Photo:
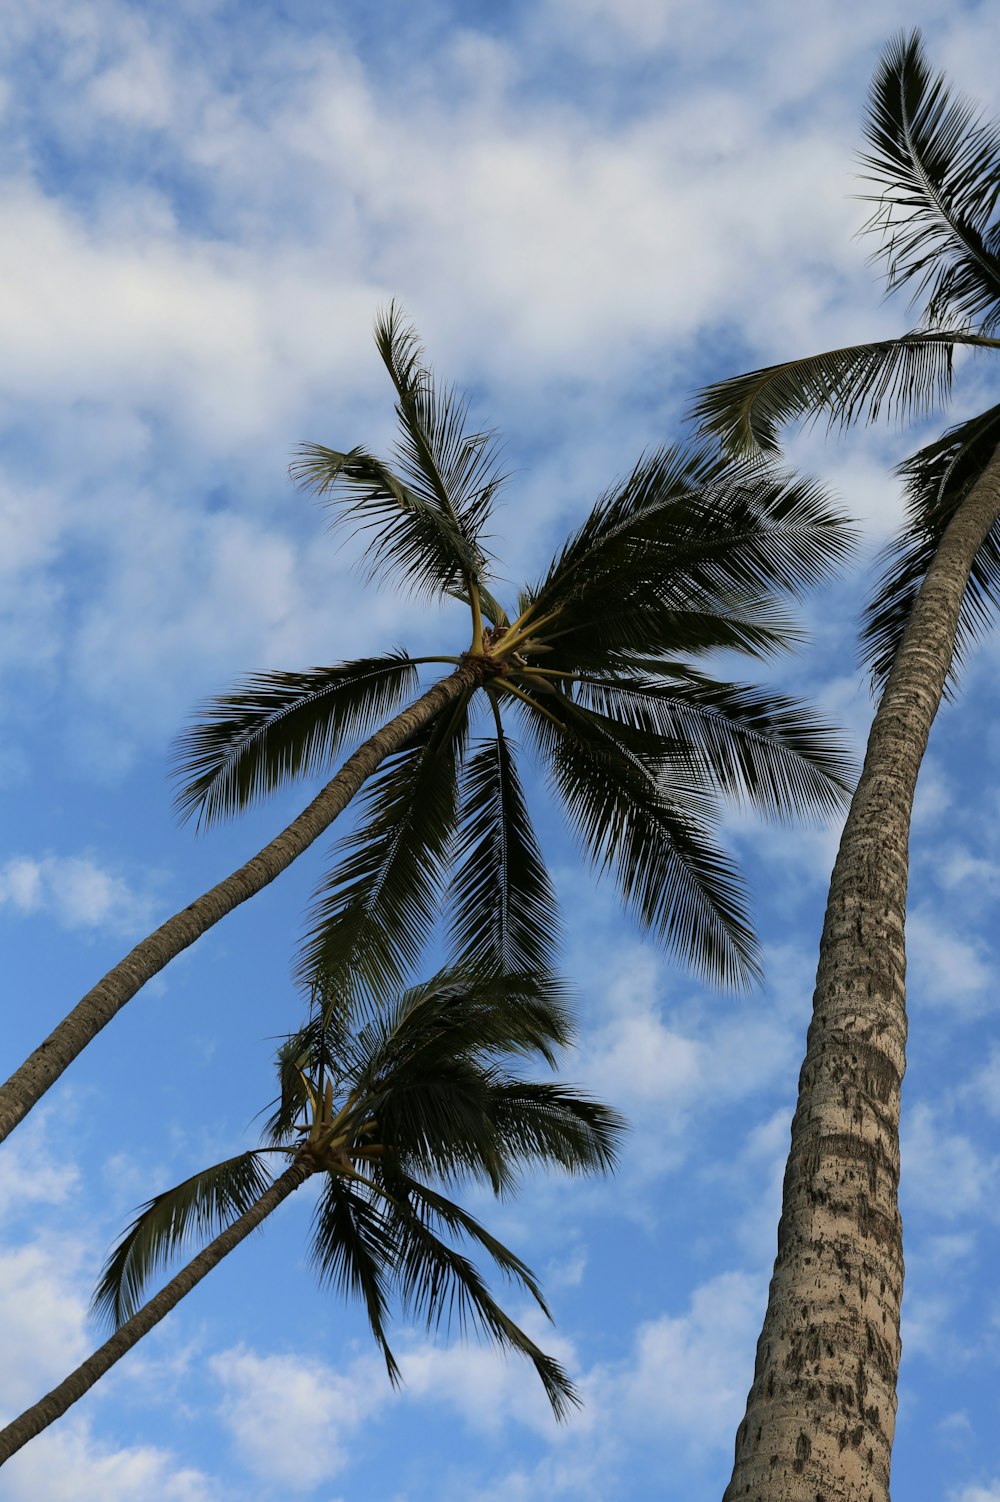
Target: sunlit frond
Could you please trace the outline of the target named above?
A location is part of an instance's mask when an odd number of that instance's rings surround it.
[[[882,691],[918,592],[946,528],[958,508],[993,457],[1000,438],[1000,405],[947,431],[942,438],[920,450],[898,467],[907,491],[907,521],[882,554],[882,572],[864,616],[861,637],[862,660],[870,671],[875,692]],[[951,675],[952,681],[971,645],[993,624],[995,609],[1000,603],[1000,524],[994,527],[977,554],[964,595],[957,629]]]
[[[290,780],[328,771],[341,749],[371,733],[396,711],[417,686],[417,669],[404,652],[399,652],[299,673],[274,672],[251,675],[233,692],[209,701],[202,709],[202,717],[176,740],[175,773],[182,781],[174,804],[182,820],[195,815],[199,826],[207,826],[232,815],[283,787]]]
[[[117,1329],[136,1312],[142,1303],[150,1280],[169,1260],[193,1242],[206,1242],[248,1210],[268,1187],[271,1180],[260,1153],[248,1152],[206,1169],[146,1203],[116,1245],[106,1263],[92,1301],[93,1310]]]
[[[861,159],[867,176],[878,189],[868,197],[877,205],[867,228],[881,235],[882,245],[873,258],[884,263],[889,289],[909,286],[914,302],[922,302],[930,326],[961,326],[969,321],[986,335],[1000,326],[1000,223],[994,218],[1000,189],[1000,131],[967,102],[953,96],[943,75],[932,73],[924,57],[919,33],[898,36],[885,51],[871,86],[865,130],[869,149]]]

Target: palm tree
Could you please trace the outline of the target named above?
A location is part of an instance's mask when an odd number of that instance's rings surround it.
[[[509,617],[492,593],[485,530],[502,477],[493,435],[468,432],[466,403],[453,391],[436,387],[413,333],[393,306],[376,322],[376,342],[395,389],[400,438],[392,465],[364,451],[305,445],[292,469],[297,479],[329,502],[334,518],[366,533],[370,569],[424,596],[461,599],[471,614],[471,642],[455,654],[420,659],[399,652],[305,672],[258,674],[215,703],[181,741],[179,810],[206,825],[237,812],[296,777],[328,772],[342,751],[356,747],[306,810],[245,865],[166,922],[103,978],[0,1090],[0,1138],[9,1132],[84,1047],[153,974],[232,909],[269,883],[320,835],[370,778],[362,823],[320,894],[303,972],[364,995],[386,994],[415,961],[450,872],[452,945],[462,965],[506,969],[549,968],[557,926],[551,888],[531,826],[506,716],[516,715],[590,860],[613,871],[624,900],[664,944],[719,981],[746,980],[758,965],[739,875],[712,838],[712,818],[719,794],[742,798],[768,814],[831,810],[844,800],[849,770],[833,735],[811,712],[780,695],[707,677],[697,660],[717,648],[766,657],[797,636],[775,599],[817,581],[849,546],[845,528],[814,486],[747,463],[727,464],[703,450],[662,450],[642,458],[625,481],[605,494]],[[417,673],[422,664],[451,670],[420,694]]]
[[[862,774],[848,815],[830,887],[807,1050],[800,1079],[769,1300],[727,1500],[782,1496],[788,1502],[813,1502],[817,1496],[887,1502],[896,1405],[903,1257],[898,1203],[900,1093],[906,1040],[904,927],[910,818],[917,775],[935,713],[965,646],[987,624],[1000,587],[1000,409],[995,406],[921,449],[900,467],[908,490],[908,524],[887,551],[882,576],[866,615],[862,644],[880,696]],[[887,411],[913,416],[947,391],[955,347],[1000,349],[1000,226],[994,214],[1000,186],[1000,136],[928,69],[917,33],[891,43],[874,78],[868,111],[866,172],[877,188],[870,228],[878,231],[890,289],[910,285],[924,305],[920,327],[905,336],[770,367],[708,389],[697,408],[705,425],[739,450],[773,449],[781,422],[821,411],[843,425]]]
[[[560,1364],[540,1350],[495,1302],[474,1263],[455,1245],[464,1241],[487,1253],[499,1270],[549,1314],[531,1269],[442,1190],[469,1182],[487,1183],[499,1197],[512,1191],[522,1168],[540,1165],[576,1174],[609,1171],[623,1123],[616,1113],[563,1084],[524,1080],[509,1071],[515,1057],[555,1064],[553,1049],[568,1042],[570,1030],[558,983],[525,977],[480,982],[452,973],[409,989],[359,1030],[345,1025],[342,1008],[316,1003],[306,1026],[278,1050],[280,1094],[265,1131],[266,1145],[206,1169],[145,1204],[106,1262],[93,1302],[116,1332],[73,1373],[0,1433],[0,1465],[66,1411],[282,1202],[313,1177],[322,1181],[312,1228],[312,1259],[321,1280],[362,1301],[394,1386],[402,1377],[386,1336],[393,1302],[432,1330],[450,1322],[477,1327],[489,1340],[532,1361],[557,1418],[579,1400]],[[182,1247],[215,1233],[213,1240],[146,1304],[141,1301],[152,1278]],[[289,1165],[274,1176],[272,1154]]]

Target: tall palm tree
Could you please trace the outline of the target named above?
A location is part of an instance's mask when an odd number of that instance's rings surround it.
[[[900,1093],[906,1040],[904,927],[910,820],[916,780],[933,719],[965,646],[987,623],[1000,591],[1000,405],[956,426],[901,465],[908,492],[908,524],[890,547],[863,629],[864,652],[880,695],[863,771],[847,818],[830,888],[810,1027],[786,1172],[777,1256],[747,1411],[737,1437],[735,1467],[726,1500],[812,1502],[818,1497],[887,1502],[896,1405],[903,1256],[898,1203]],[[703,394],[698,409],[705,425],[739,450],[773,449],[781,422],[824,412],[844,425],[889,410],[912,417],[947,392],[954,348],[997,349],[1000,320],[1000,135],[929,70],[916,32],[891,43],[874,78],[868,111],[866,171],[876,187],[871,228],[879,233],[890,288],[912,286],[924,309],[919,328],[901,337],[770,367],[720,384]]]
[[[293,467],[297,478],[328,501],[335,519],[367,534],[370,570],[424,596],[459,598],[470,611],[471,638],[451,654],[419,659],[400,652],[306,672],[258,674],[215,703],[181,741],[179,809],[206,824],[237,812],[296,777],[328,772],[342,751],[357,746],[307,809],[248,863],[166,922],[107,974],[0,1090],[0,1138],[12,1129],[81,1050],[154,973],[232,909],[266,885],[317,838],[370,778],[363,820],[321,891],[303,972],[364,994],[384,994],[415,961],[450,869],[452,942],[462,964],[513,969],[549,966],[557,926],[551,888],[529,820],[507,718],[512,712],[539,757],[586,853],[599,869],[612,867],[622,896],[646,927],[692,964],[721,981],[745,980],[757,965],[739,874],[715,843],[711,826],[718,795],[741,797],[769,815],[829,809],[844,800],[848,765],[832,734],[810,711],[775,693],[709,678],[697,661],[717,648],[763,657],[795,641],[796,633],[775,599],[812,585],[848,548],[846,529],[815,487],[748,463],[726,464],[704,450],[662,450],[641,459],[627,479],[604,495],[536,584],[522,591],[512,617],[493,597],[485,528],[502,479],[493,435],[468,431],[466,403],[453,391],[436,386],[413,333],[393,306],[376,323],[377,344],[395,390],[400,439],[391,464],[358,447],[346,452],[306,444]],[[423,665],[451,670],[420,694],[417,671]]]
[[[476,1246],[548,1315],[541,1291],[530,1269],[442,1190],[469,1182],[487,1183],[499,1197],[512,1191],[522,1168],[543,1165],[576,1174],[609,1171],[623,1124],[615,1112],[562,1084],[524,1080],[509,1070],[516,1057],[555,1063],[553,1049],[567,1043],[570,1031],[558,984],[521,976],[490,982],[445,974],[408,990],[359,1030],[345,1025],[342,1008],[316,1004],[306,1027],[278,1050],[280,1093],[265,1133],[266,1146],[216,1164],[148,1202],[128,1228],[106,1262],[93,1302],[116,1332],[62,1383],[0,1432],[0,1464],[64,1413],[282,1202],[312,1178],[322,1182],[312,1227],[312,1259],[321,1280],[362,1301],[393,1385],[402,1379],[386,1335],[393,1303],[432,1330],[443,1324],[472,1325],[498,1345],[530,1359],[558,1418],[579,1400],[566,1373],[505,1314],[459,1243]],[[215,1232],[214,1239],[147,1303],[142,1302],[151,1279],[182,1248]],[[273,1154],[289,1164],[275,1175]]]

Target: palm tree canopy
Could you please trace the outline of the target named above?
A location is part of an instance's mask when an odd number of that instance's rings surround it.
[[[414,335],[393,305],[376,323],[376,340],[395,392],[400,440],[390,461],[313,444],[302,447],[292,473],[328,503],[335,522],[363,532],[369,570],[425,594],[463,599],[471,609],[471,643],[450,656],[413,660],[401,652],[307,672],[258,674],[212,704],[178,744],[179,811],[208,825],[301,776],[316,773],[413,694],[421,664],[463,665],[471,676],[455,703],[385,762],[365,791],[355,829],[338,846],[336,864],[319,889],[301,959],[301,977],[373,1002],[411,975],[447,890],[452,949],[462,965],[488,971],[553,970],[559,930],[554,895],[529,815],[510,719],[531,747],[590,860],[615,875],[620,893],[645,927],[699,970],[722,982],[746,982],[758,961],[741,878],[714,838],[719,798],[737,798],[777,818],[842,807],[851,781],[850,759],[827,724],[809,708],[747,685],[717,683],[694,664],[719,649],[765,658],[798,639],[780,599],[802,593],[844,556],[850,542],[840,517],[815,486],[752,463],[724,462],[706,448],[655,451],[602,497],[509,616],[494,598],[486,529],[502,479],[493,435],[467,431],[467,404],[434,380]]]
[[[488,982],[450,972],[410,989],[358,1029],[346,1025],[342,1010],[316,998],[307,1026],[284,1042],[278,1052],[279,1094],[265,1130],[266,1145],[204,1170],[145,1204],[109,1256],[94,1297],[94,1308],[117,1329],[139,1309],[152,1277],[187,1245],[205,1241],[239,1217],[269,1186],[272,1156],[305,1157],[323,1183],[312,1227],[312,1259],[321,1280],[362,1301],[393,1382],[401,1375],[386,1336],[393,1305],[432,1330],[454,1322],[463,1333],[467,1326],[532,1360],[558,1417],[577,1400],[571,1381],[499,1307],[462,1244],[486,1253],[503,1275],[549,1314],[531,1270],[445,1192],[471,1182],[486,1183],[499,1195],[511,1192],[524,1168],[539,1165],[575,1174],[611,1171],[623,1123],[615,1112],[564,1084],[526,1080],[510,1070],[516,1058],[551,1063],[572,1032],[560,984],[524,976]]]
[[[929,69],[918,33],[900,36],[885,51],[871,88],[865,130],[867,149],[860,159],[874,208],[865,228],[880,238],[872,259],[882,265],[889,290],[907,289],[920,312],[919,326],[901,337],[831,351],[763,368],[710,386],[700,394],[693,414],[729,451],[747,456],[775,452],[783,424],[825,415],[832,427],[889,416],[899,422],[923,418],[950,397],[954,350],[996,351],[1000,324],[1000,129],[948,88],[945,78]],[[945,527],[989,461],[1000,438],[1000,408],[994,407],[955,427],[899,465],[908,497],[907,522],[883,553],[881,576],[865,615],[861,650],[877,689],[884,683],[915,597]],[[972,640],[987,626],[1000,593],[1000,530],[994,529],[978,555],[958,627],[954,671],[958,670]]]

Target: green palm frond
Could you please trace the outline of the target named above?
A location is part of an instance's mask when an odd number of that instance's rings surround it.
[[[400,435],[392,466],[360,447],[344,452],[313,443],[301,444],[289,470],[293,480],[327,500],[335,524],[370,534],[365,555],[370,578],[387,574],[412,592],[433,596],[466,594],[484,580],[489,568],[482,531],[502,480],[494,434],[466,432],[468,405],[454,390],[436,388],[413,328],[405,324],[395,304],[376,319],[376,342],[395,388]],[[503,614],[490,596],[490,609]]]
[[[707,816],[712,799],[691,775],[686,755],[675,756],[661,744],[657,757],[650,754],[640,734],[577,706],[565,695],[554,694],[520,704],[524,723],[536,741],[571,827],[597,871],[612,869],[625,907],[670,951],[695,970],[721,984],[745,986],[760,974],[757,947],[746,912],[744,884],[734,867],[712,840]]]
[[[557,654],[559,668],[603,666],[608,652],[704,652],[722,644],[760,655],[785,645],[795,630],[776,603],[775,594],[797,594],[824,575],[852,545],[849,531],[817,486],[753,463],[727,462],[703,449],[662,450],[642,460],[624,484],[604,495],[529,598],[525,627],[534,641]]]
[[[175,749],[175,773],[182,781],[174,804],[182,820],[196,815],[199,826],[207,826],[240,811],[294,779],[327,771],[342,748],[368,735],[396,711],[417,685],[417,668],[402,651],[299,673],[276,672],[251,675],[233,692],[210,701],[203,707],[200,720],[179,737]]]
[[[907,491],[907,523],[883,552],[881,576],[864,614],[861,638],[862,661],[869,669],[875,691],[880,692],[889,673],[919,589],[949,522],[992,458],[1000,438],[1000,405],[946,431],[942,438],[918,451],[898,467]],[[972,644],[988,630],[1000,600],[1000,526],[995,526],[978,552],[963,599],[956,634],[951,676],[953,680]]]
[[[823,817],[843,810],[849,802],[854,775],[853,759],[834,729],[805,704],[749,685],[721,683],[679,663],[654,663],[657,677],[637,669],[627,676],[581,677],[577,684],[578,702],[617,722],[628,725],[650,738],[660,737],[679,750],[686,747],[693,753],[692,772],[708,776],[722,794],[768,815],[785,819],[809,810]]]
[[[92,1309],[116,1329],[132,1316],[142,1303],[149,1281],[159,1269],[191,1242],[205,1242],[248,1210],[268,1187],[271,1179],[258,1152],[247,1152],[206,1169],[146,1203],[116,1245],[106,1263],[92,1301]]]
[[[866,228],[879,233],[884,243],[873,259],[884,263],[889,290],[910,286],[914,302],[925,302],[927,322],[933,326],[975,324],[985,334],[1000,326],[1000,225],[994,218],[1000,187],[1000,133],[968,103],[951,95],[945,77],[929,70],[918,33],[898,36],[884,53],[871,87],[865,131],[870,150],[861,158],[867,177],[877,185],[877,194],[868,195],[877,206]]]
[[[294,482],[325,499],[335,525],[370,534],[363,556],[369,580],[388,575],[411,594],[433,597],[454,592],[479,570],[481,559],[472,554],[454,521],[397,476],[387,464],[359,447],[344,453],[316,443],[302,443],[288,470]]]
[[[449,943],[456,967],[505,974],[552,969],[558,944],[559,920],[556,899],[531,823],[512,747],[497,715],[495,736],[480,742],[466,764],[454,869],[449,885],[451,908]]]
[[[306,1023],[295,1033],[282,1040],[276,1052],[279,1093],[264,1124],[263,1137],[271,1144],[289,1143],[303,1122],[310,1117],[329,1083],[338,1094],[350,1070],[354,1041],[347,1024],[348,1007],[330,1003],[330,999],[316,993]]]
[[[455,1238],[463,1237],[484,1249],[507,1280],[516,1284],[528,1294],[547,1318],[552,1317],[535,1275],[523,1260],[489,1233],[487,1229],[461,1206],[413,1176],[392,1161],[378,1168],[379,1187],[384,1189],[391,1205],[402,1201],[436,1233],[446,1232]]]
[[[393,1270],[398,1254],[393,1228],[381,1207],[373,1203],[364,1187],[328,1174],[313,1217],[312,1262],[321,1283],[329,1283],[345,1296],[360,1299],[364,1305],[373,1335],[383,1354],[391,1384],[398,1387],[401,1374],[389,1345],[386,1334],[393,1283]]]
[[[574,1035],[564,982],[544,971],[493,976],[467,975],[453,969],[406,990],[359,1031],[360,1053],[354,1057],[354,1069],[369,1091],[383,1077],[399,1083],[411,1067],[418,1073],[436,1058],[470,1056],[482,1061],[503,1055],[541,1057],[553,1068],[556,1061],[555,1050],[568,1046]]]
[[[873,422],[883,415],[900,422],[919,419],[946,402],[950,392],[954,345],[979,345],[982,341],[962,330],[944,331],[914,331],[901,337],[832,350],[817,355],[769,366],[709,386],[700,393],[691,414],[703,431],[716,436],[725,450],[734,454],[774,453],[779,449],[778,431],[783,425],[801,419],[811,422],[825,415],[829,426],[845,428],[858,421]]]
[[[467,1234],[493,1255],[498,1248],[500,1266],[508,1276],[515,1275],[522,1286],[534,1293],[534,1280],[521,1263],[479,1228],[471,1232],[471,1217],[455,1214],[457,1206],[447,1206],[442,1197],[422,1194],[414,1205],[409,1197],[394,1197],[387,1215],[397,1249],[396,1280],[402,1305],[411,1315],[423,1320],[428,1331],[457,1328],[464,1336],[470,1326],[483,1332],[493,1343],[526,1357],[534,1366],[558,1420],[566,1417],[570,1409],[580,1403],[574,1387],[559,1363],[541,1351],[496,1302],[472,1261],[437,1235],[432,1227],[435,1221],[443,1221],[449,1231]],[[400,1181],[389,1179],[389,1184],[402,1188]]]
[[[605,1173],[613,1171],[617,1162],[617,1142],[625,1127],[624,1119],[616,1112],[603,1104],[583,1096],[573,1087],[553,1082],[532,1082],[498,1077],[492,1082],[491,1097],[497,1135],[518,1162],[557,1166],[565,1172],[577,1174]]]
[[[406,323],[398,306],[394,303],[376,318],[375,341],[396,390],[400,437],[396,450],[399,467],[413,491],[450,518],[467,544],[470,577],[479,578],[486,564],[482,536],[495,496],[506,479],[499,466],[499,445],[495,432],[467,432],[469,402],[454,387],[439,387],[425,362],[423,349],[413,326]]]
[[[297,973],[306,983],[368,999],[390,993],[416,966],[438,910],[445,869],[458,818],[458,772],[462,759],[468,723],[468,694],[448,716],[429,725],[372,777],[363,796],[359,826],[337,845],[341,859],[319,889],[310,916],[311,926],[303,946]]]

